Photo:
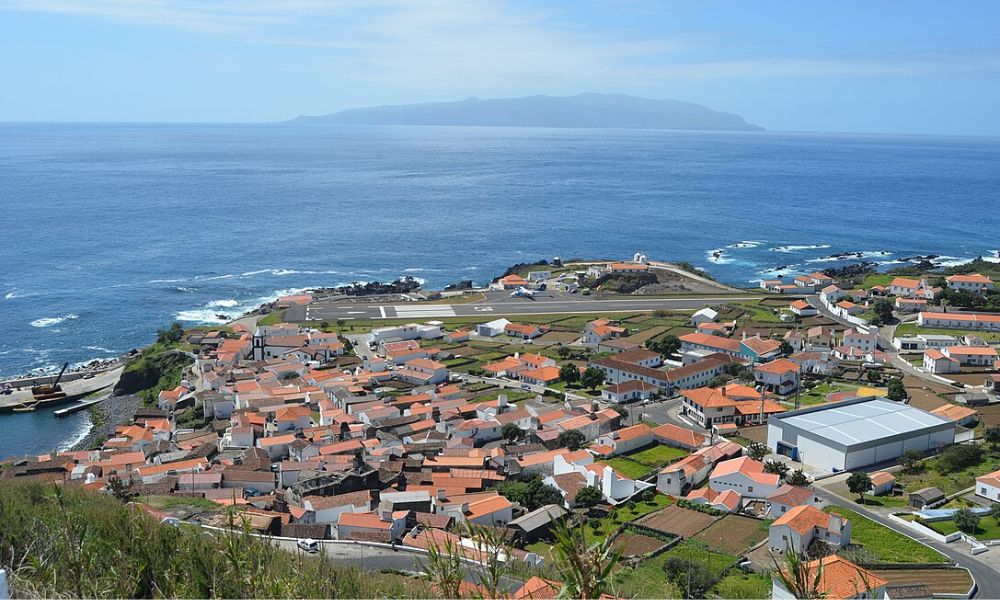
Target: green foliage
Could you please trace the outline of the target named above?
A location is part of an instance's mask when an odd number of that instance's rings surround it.
[[[714,281],[715,279],[706,271],[697,267],[691,263],[686,261],[680,261],[673,264],[680,269],[707,279]]]
[[[574,499],[575,503],[583,507],[588,508],[595,506],[601,502],[603,498],[603,495],[600,489],[595,486],[586,486],[578,491]]]
[[[582,375],[581,380],[582,385],[592,391],[605,382],[605,372],[596,367],[587,367]]]
[[[661,354],[667,356],[676,354],[680,349],[681,343],[678,337],[671,334],[667,334],[656,340],[648,340],[645,345],[647,349]]]
[[[184,330],[180,323],[174,322],[166,329],[159,329],[157,332],[157,342],[161,344],[167,344],[179,342],[183,338]]]
[[[208,536],[199,528],[162,526],[136,508],[124,506],[112,497],[73,487],[57,487],[34,482],[0,484],[0,563],[9,569],[14,597],[195,598],[313,597],[322,598],[404,597],[423,598],[431,596],[426,586],[410,578],[393,575],[378,575],[337,564],[321,555],[314,558],[288,552],[238,530]]]
[[[555,488],[544,483],[540,477],[535,477],[527,481],[510,481],[501,483],[496,486],[495,490],[510,501],[518,503],[529,510],[533,510],[549,504],[556,504],[561,506],[563,502],[562,494]]]
[[[794,349],[791,345],[787,340],[781,340],[779,348],[779,352],[784,356],[788,356],[794,353]]]
[[[981,447],[974,445],[957,444],[949,447],[938,457],[937,464],[939,471],[943,473],[954,472],[979,464],[983,459],[983,451]]]
[[[796,469],[785,477],[785,482],[789,484],[789,485],[802,487],[808,485],[809,481],[802,469]]]
[[[782,477],[783,477],[789,472],[790,468],[786,463],[776,460],[769,460],[764,463],[764,472],[768,473],[777,474]]]
[[[962,508],[953,513],[953,521],[958,528],[964,532],[969,533],[974,533],[979,526],[980,521],[980,517],[967,508]]]
[[[874,325],[880,325],[892,323],[894,322],[893,311],[893,303],[886,299],[878,299],[872,307],[873,317],[870,322]]]
[[[923,455],[920,451],[913,449],[909,449],[900,457],[900,462],[902,469],[905,473],[920,473],[924,468],[923,460]]]
[[[507,423],[502,426],[501,433],[502,437],[509,442],[514,442],[522,436],[523,432],[519,426],[515,423]]]
[[[898,378],[891,378],[887,385],[887,398],[894,401],[903,401],[906,397],[906,391],[902,380]]]
[[[579,369],[573,364],[568,363],[561,366],[559,373],[560,380],[569,384],[576,383],[581,377]]]
[[[992,449],[996,450],[1000,445],[1000,427],[995,426],[986,428],[983,432],[983,440],[990,445]]]
[[[558,446],[567,448],[572,451],[579,450],[583,445],[585,441],[585,437],[580,431],[574,430],[562,431],[557,437],[556,442]]]
[[[859,495],[859,500],[863,502],[865,493],[869,491],[874,487],[869,474],[862,471],[855,471],[849,476],[846,483],[850,492]]]
[[[679,499],[677,502],[677,506],[700,512],[714,516],[723,516],[730,513],[727,511],[722,509],[718,509],[706,504],[692,502],[685,499]]]
[[[594,543],[588,544],[584,528],[580,527],[571,528],[565,520],[556,521],[553,531],[555,542],[553,546],[553,560],[555,569],[560,575],[564,585],[558,596],[572,598],[599,598],[607,591],[620,558],[622,551],[613,549],[611,536],[604,536]]]
[[[761,461],[768,454],[768,449],[766,445],[760,442],[754,442],[745,448],[745,453],[754,460]]]
[[[666,560],[663,567],[667,577],[681,591],[683,598],[698,599],[706,598],[709,591],[720,579],[720,575],[701,563],[691,559],[678,557],[671,557]]]

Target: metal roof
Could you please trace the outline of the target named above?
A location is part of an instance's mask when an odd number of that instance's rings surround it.
[[[947,420],[907,405],[888,400],[876,398],[867,401],[846,404],[841,403],[825,406],[820,410],[797,411],[780,417],[780,421],[792,425],[810,433],[847,446],[870,443],[887,437],[918,432],[927,428],[948,424]]]

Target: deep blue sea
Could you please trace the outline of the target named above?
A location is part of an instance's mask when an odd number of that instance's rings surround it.
[[[560,257],[626,257],[639,250],[653,258],[691,261],[728,283],[745,284],[776,272],[793,274],[849,263],[827,256],[850,251],[887,265],[903,257],[934,252],[950,265],[981,254],[993,258],[1000,247],[1000,138],[545,129],[256,125],[0,124],[0,377],[117,354],[150,341],[156,328],[178,319],[189,325],[240,313],[289,290],[414,275],[435,288],[468,277],[482,284],[514,262]],[[27,435],[41,451],[64,441],[55,437]],[[4,420],[0,415],[0,456],[6,455]]]

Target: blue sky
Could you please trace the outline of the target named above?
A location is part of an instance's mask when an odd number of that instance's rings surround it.
[[[737,114],[770,130],[1000,135],[1000,1],[713,1],[593,0],[530,2],[511,0],[273,0],[0,0],[0,121],[272,121],[369,105],[540,94],[567,95],[586,91],[614,92],[691,101]]]

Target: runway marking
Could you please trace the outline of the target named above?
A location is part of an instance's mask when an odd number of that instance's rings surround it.
[[[386,318],[386,316],[385,307],[380,305],[379,308],[378,306],[381,316],[381,318]]]
[[[411,306],[396,306],[392,307],[396,313],[396,317],[403,318],[451,317],[456,316],[454,309],[451,305],[415,305]]]

